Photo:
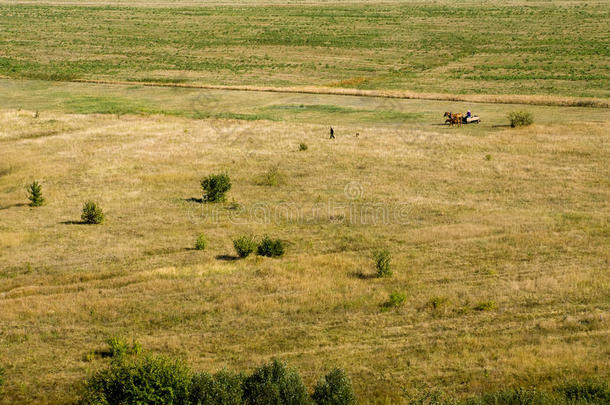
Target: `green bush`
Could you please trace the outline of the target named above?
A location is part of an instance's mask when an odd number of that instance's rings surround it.
[[[523,126],[527,126],[533,124],[533,115],[526,111],[513,111],[508,114],[508,118],[510,122],[511,127]]]
[[[481,397],[464,402],[465,405],[523,405],[545,405],[560,404],[563,402],[551,394],[533,389],[518,388],[516,389],[509,389],[491,393],[483,394]]]
[[[234,245],[235,250],[239,257],[244,258],[251,254],[257,247],[257,242],[252,236],[244,235],[232,241]]]
[[[356,404],[356,400],[352,385],[348,377],[344,371],[338,368],[333,370],[320,380],[315,387],[312,398],[316,405],[352,405]]]
[[[387,310],[393,308],[399,307],[399,306],[403,305],[406,299],[406,294],[401,292],[394,292],[390,294],[389,299],[388,301],[382,304],[382,309]]]
[[[287,368],[285,364],[277,360],[273,361],[256,369],[253,374],[246,378],[244,385],[244,396],[247,404],[256,405],[272,404],[295,405],[310,404],[307,390],[298,373],[291,369]]]
[[[557,389],[558,392],[571,404],[610,404],[610,388],[607,381],[592,379],[581,382],[575,381],[569,382]]]
[[[243,382],[245,377],[241,374],[236,374],[225,371],[221,371],[213,375],[203,372],[193,376],[189,391],[189,404],[196,405],[205,405],[209,404],[220,405],[239,405],[244,403],[243,392]]]
[[[204,191],[203,197],[204,201],[213,202],[219,202],[225,200],[225,195],[231,188],[231,182],[229,176],[226,174],[217,174],[213,175],[210,175],[206,177],[201,181],[201,185]]]
[[[42,191],[41,186],[37,181],[35,181],[29,185],[28,184],[27,190],[28,194],[28,198],[30,201],[30,206],[39,206],[43,205],[45,200],[42,195]]]
[[[377,277],[388,277],[392,275],[391,264],[391,254],[387,249],[383,249],[374,253],[373,258],[374,259],[377,272]]]
[[[284,251],[284,246],[283,242],[279,239],[274,240],[266,236],[262,240],[258,247],[257,253],[261,256],[274,257],[278,257],[283,255],[285,250]]]
[[[304,143],[300,143],[299,146],[299,151],[306,151],[308,148],[308,146]]]
[[[207,245],[207,241],[204,234],[202,233],[200,233],[196,239],[195,245],[195,249],[199,250],[203,250],[205,249]]]
[[[121,356],[111,363],[109,367],[98,372],[87,380],[83,400],[83,404],[181,404],[186,403],[188,396],[188,391],[191,381],[191,377],[188,368],[178,361],[159,356],[153,356],[137,357],[133,359]]]
[[[142,348],[140,344],[134,340],[131,346],[125,339],[118,337],[111,337],[106,340],[108,347],[108,353],[109,357],[117,358],[127,354],[131,354],[136,355],[142,353]]]
[[[0,367],[0,392],[1,394],[3,383],[4,385],[4,375],[5,373],[4,368]]]
[[[101,224],[104,219],[104,215],[102,210],[95,202],[91,201],[86,201],[83,207],[81,218],[84,223],[89,224]]]

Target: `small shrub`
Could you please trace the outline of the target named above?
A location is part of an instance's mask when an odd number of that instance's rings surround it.
[[[333,370],[320,380],[315,387],[312,398],[316,405],[356,405],[356,400],[352,385],[348,377],[344,371],[338,368]]]
[[[489,311],[494,310],[497,306],[495,302],[496,301],[489,301],[483,301],[478,303],[474,308],[474,310],[481,311]]]
[[[588,403],[595,404],[610,404],[610,388],[608,382],[606,381],[594,379],[591,379],[580,382],[576,381],[569,382],[557,389],[570,404]]]
[[[271,404],[294,405],[304,405],[310,403],[306,387],[297,372],[289,368],[283,363],[277,360],[273,361],[258,368],[249,376],[245,379],[244,386],[244,397],[246,404]]]
[[[272,186],[278,186],[282,181],[282,177],[283,177],[278,167],[276,166],[275,166],[271,168],[262,176],[262,178],[260,182],[261,185]]]
[[[206,177],[201,181],[201,185],[204,191],[203,200],[210,202],[219,202],[225,200],[225,195],[231,188],[231,182],[229,176],[226,174],[217,174],[215,175],[211,175]]]
[[[30,206],[39,206],[43,205],[45,200],[42,195],[42,191],[41,186],[37,181],[35,181],[29,185],[28,184],[27,190],[28,194],[28,198],[30,201]]]
[[[388,277],[392,275],[391,264],[391,256],[390,252],[386,249],[374,252],[373,259],[374,259],[377,272],[377,277]]]
[[[435,310],[439,309],[446,304],[447,300],[445,297],[433,297],[427,302],[427,306],[432,309]]]
[[[181,363],[161,356],[152,356],[138,357],[131,359],[121,356],[115,361],[111,362],[108,368],[98,372],[87,380],[83,397],[83,404],[157,404],[186,403],[191,378],[189,369]]]
[[[485,156],[485,160],[490,161],[492,160],[492,155],[490,154],[486,154]]]
[[[198,250],[203,250],[205,249],[207,245],[207,241],[205,235],[202,233],[200,233],[196,239],[195,245],[195,249]]]
[[[4,383],[4,375],[5,373],[4,368],[0,367],[0,394],[2,391],[2,387]]]
[[[308,146],[304,143],[300,143],[299,146],[299,151],[306,151],[308,148]]]
[[[285,250],[284,251],[284,246],[283,242],[279,239],[274,240],[266,236],[262,240],[258,247],[257,253],[261,256],[272,257],[278,257],[283,255]]]
[[[244,403],[243,382],[245,378],[243,374],[236,374],[226,371],[221,371],[213,375],[204,372],[194,375],[192,379],[189,391],[189,403],[195,405],[201,404],[230,405],[240,405]]]
[[[235,250],[239,257],[244,258],[248,256],[253,252],[254,252],[257,247],[257,242],[252,236],[244,235],[232,241],[234,245]]]
[[[524,126],[530,126],[533,122],[533,115],[526,111],[513,111],[508,114],[508,118],[510,122],[511,127]]]
[[[107,339],[108,349],[108,353],[109,357],[116,358],[129,354],[134,355],[139,355],[142,351],[142,347],[140,343],[134,340],[131,346],[125,339],[118,337],[111,337]]]
[[[404,304],[404,303],[406,299],[406,294],[401,292],[394,292],[389,295],[389,300],[383,304],[382,305],[382,309],[383,309],[387,310],[392,308],[396,308]]]
[[[95,202],[91,201],[86,201],[83,207],[81,218],[84,223],[89,224],[101,224],[104,219],[104,215],[102,210]]]

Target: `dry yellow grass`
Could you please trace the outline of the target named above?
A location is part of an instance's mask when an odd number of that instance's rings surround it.
[[[88,353],[101,348],[106,337],[116,335],[139,339],[147,349],[184,357],[194,369],[249,369],[276,355],[299,369],[308,384],[335,365],[347,369],[363,402],[402,402],[408,395],[431,387],[460,395],[515,385],[545,386],[569,378],[595,375],[608,378],[610,288],[608,272],[610,119],[552,124],[552,117],[528,128],[513,130],[482,125],[475,130],[412,125],[395,127],[377,124],[340,126],[334,143],[327,139],[327,125],[265,121],[197,120],[159,116],[72,115],[44,110],[37,119],[32,111],[2,110],[0,134],[0,362],[6,369],[5,403],[60,403],[74,400],[80,380],[106,360],[86,358]],[[280,259],[229,260],[233,238],[245,233],[268,234],[288,241],[287,255]],[[234,184],[226,204],[206,205],[188,201],[200,196],[199,179],[220,170],[229,172]],[[386,246],[393,254],[394,277],[373,279],[372,250]],[[90,197],[100,203],[108,217],[101,226],[78,225],[82,203]],[[48,204],[38,208],[26,207],[25,184],[39,179]],[[408,294],[404,307],[382,313],[380,306],[396,289]],[[285,179],[278,187],[260,186],[260,175],[276,165]],[[204,231],[210,245],[203,253],[192,249],[197,234]],[[473,311],[478,302],[495,301],[497,310]],[[436,296],[445,302],[435,310],[429,303]],[[297,151],[300,141],[309,145],[308,151]],[[242,209],[230,210],[232,200]]]

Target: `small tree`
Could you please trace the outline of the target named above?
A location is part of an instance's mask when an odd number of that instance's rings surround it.
[[[309,400],[307,390],[301,378],[297,372],[289,368],[283,363],[277,360],[273,360],[272,362],[261,366],[254,371],[252,375],[248,376],[244,382],[244,395],[246,404],[270,404],[301,405],[308,404]]]
[[[30,199],[30,206],[39,206],[43,205],[45,200],[42,195],[42,191],[41,186],[37,181],[33,181],[27,188],[28,196],[29,201]]]
[[[225,201],[225,195],[231,188],[231,182],[229,176],[226,174],[216,174],[214,175],[210,175],[206,177],[201,181],[201,185],[204,191],[203,197],[204,201],[213,202]]]
[[[202,233],[200,233],[197,238],[195,244],[195,249],[199,250],[203,250],[205,249],[207,245],[207,241],[204,234]]]
[[[377,271],[377,277],[388,277],[392,275],[391,264],[391,254],[387,249],[383,249],[374,253],[373,257]]]
[[[81,218],[83,223],[90,224],[101,224],[104,220],[104,215],[102,210],[95,202],[91,201],[86,201],[83,207]]]

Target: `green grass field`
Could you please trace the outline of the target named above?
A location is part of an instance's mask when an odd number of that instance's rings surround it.
[[[276,356],[299,370],[309,388],[335,365],[351,377],[360,404],[401,404],[437,391],[444,399],[463,399],[512,387],[533,387],[544,392],[569,381],[610,380],[610,210],[610,120],[608,74],[608,2],[423,2],[247,2],[210,2],[205,7],[189,1],[128,2],[0,2],[0,112],[0,371],[1,403],[75,403],[85,378],[109,363],[98,354],[111,335],[138,340],[149,351],[181,358],[194,370],[250,370]],[[504,95],[494,103],[323,94],[347,88],[481,96]],[[246,233],[285,240],[287,253],[281,258],[236,258],[232,240]],[[200,181],[207,174],[226,172],[234,183],[225,203],[202,203]],[[137,81],[209,85],[274,86],[287,92],[250,91],[146,86]],[[469,110],[482,117],[481,125],[444,126],[443,112]],[[393,277],[376,279],[372,253],[386,247],[392,254]],[[107,217],[102,225],[80,224],[81,207],[91,198],[100,204]],[[28,207],[25,186],[39,180],[46,202],[42,207]],[[522,109],[534,115],[534,125],[511,129],[507,114]],[[596,98],[598,108],[560,106],[553,97]],[[536,105],[506,104],[514,96],[536,97]],[[389,296],[396,292],[404,294],[404,304],[388,309]],[[74,83],[74,79],[126,81],[131,84]],[[202,251],[194,249],[198,233],[204,233],[209,245]],[[308,95],[288,91],[304,85],[314,90]],[[329,125],[335,127],[336,140],[328,140]]]

